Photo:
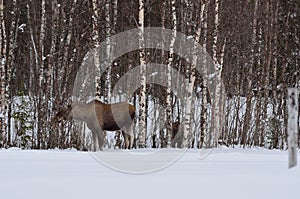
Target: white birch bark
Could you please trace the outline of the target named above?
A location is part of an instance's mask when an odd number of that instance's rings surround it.
[[[161,148],[166,148],[167,146],[167,139],[165,135],[163,130],[161,129],[159,133],[160,145]],[[163,29],[165,28],[166,14],[166,0],[164,0],[162,3],[162,12],[161,25]],[[162,119],[158,121],[159,123],[155,125],[159,126],[163,126],[167,123],[165,123],[166,119],[166,114],[162,114],[161,118]],[[163,51],[161,53],[161,63],[164,64],[166,63],[166,53],[167,52]],[[162,37],[163,41],[161,42],[162,48],[163,50],[165,47],[165,41],[166,39],[164,34],[162,34]],[[160,78],[164,78],[164,75],[161,75]],[[160,80],[163,81],[163,79]]]
[[[95,96],[96,98],[100,98],[101,94],[101,72],[102,72],[100,68],[100,56],[98,50],[99,44],[100,46],[99,37],[99,15],[98,0],[93,0],[93,14],[92,18],[93,22],[93,34],[94,50],[94,57],[95,75]]]
[[[177,24],[176,9],[175,5],[176,1],[174,0],[172,0],[171,3],[171,10],[172,20],[173,32],[171,40],[169,50],[170,48],[169,55],[167,70],[167,89],[166,108],[166,119],[167,127],[166,125],[167,133],[167,148],[171,147],[171,143],[172,123],[172,105],[171,90],[172,82],[171,75],[172,67],[174,56],[174,46],[176,38]]]
[[[273,50],[272,29],[274,21],[274,19],[271,15],[272,9],[269,1],[266,1],[266,9],[268,13],[266,15],[266,27],[265,40],[268,44],[265,44],[265,50],[266,64],[264,67],[265,72],[264,83],[264,93],[263,114],[262,118],[263,117],[262,121],[264,127],[267,123],[267,107],[269,102],[270,82],[271,65],[273,54]],[[263,127],[261,130],[260,143],[261,146],[263,146],[267,143],[265,143],[266,132],[266,128]]]
[[[27,20],[28,18],[27,26],[29,31],[30,37],[31,46],[30,47],[30,62],[32,65],[33,66],[37,67],[39,63],[38,56],[37,46],[34,37],[32,24],[31,22],[33,21],[31,17],[30,13],[32,13],[31,8],[31,2],[28,2],[27,6]],[[30,67],[30,75],[31,73],[30,82],[30,88],[34,88],[35,80],[38,79],[34,67]],[[38,144],[33,140],[36,140],[35,131],[33,131],[32,134],[32,142],[35,147]],[[37,130],[38,123],[37,119],[36,121],[35,119],[34,124],[34,125]],[[37,106],[37,101],[36,97],[34,97],[34,104],[36,108]],[[39,111],[35,111],[33,117],[33,118],[37,118],[37,112]],[[36,96],[39,93],[33,93],[33,96]],[[39,81],[36,83],[39,84]],[[29,91],[32,92],[36,92],[34,91]]]
[[[111,2],[112,1],[108,0],[106,2],[105,8],[105,12],[106,34],[106,60],[110,59],[111,50],[112,46],[110,36],[111,38],[111,33],[112,29],[111,24],[111,15],[110,11],[111,7]],[[109,67],[107,69],[107,70],[105,86],[105,95],[104,99],[107,103],[108,102],[110,101],[111,85],[111,65],[109,66],[110,63],[107,61],[106,65]]]
[[[144,0],[139,0],[139,50],[140,48],[139,57],[141,69],[140,74],[140,83],[141,85],[139,99],[139,110],[140,108],[139,115],[139,133],[138,138],[139,144],[138,144],[140,148],[144,148],[145,147],[146,129],[146,71],[145,52],[144,45],[145,47],[144,40]]]
[[[58,2],[57,0],[53,0],[52,3],[52,9],[53,13],[52,20],[52,28],[51,26],[52,32],[51,44],[50,51],[50,55],[49,57],[50,59],[48,63],[48,67],[47,82],[47,91],[51,92],[49,94],[51,97],[52,95],[52,91],[49,90],[53,88],[52,75],[53,75],[54,63],[54,57],[56,44],[57,38],[57,33],[56,31],[58,27],[59,13],[58,8]],[[52,101],[51,99],[50,101]]]
[[[45,30],[46,22],[46,15],[45,17],[46,9],[45,0],[42,0],[41,5],[41,20],[40,29],[39,42],[38,44],[39,50],[38,52],[40,53],[36,59],[38,60],[38,65],[36,65],[37,68],[39,72],[38,74],[39,78],[38,91],[38,104],[37,108],[38,120],[38,128],[37,132],[38,138],[38,146],[42,145],[42,148],[44,148],[44,133],[47,131],[43,128],[45,128],[46,119],[45,108],[46,110],[45,104],[46,100],[44,97],[44,85],[45,81],[44,68],[45,59],[44,50]]]
[[[291,168],[297,165],[298,145],[298,95],[298,89],[296,88],[289,88],[288,91],[288,140],[288,146],[289,162],[288,167]]]
[[[71,9],[69,21],[68,28],[69,26],[67,33],[67,34],[66,44],[69,48],[71,40],[72,36],[72,28],[71,28],[73,25],[74,15],[77,2],[77,0],[73,0],[73,4],[69,5],[72,6]]]
[[[11,143],[11,120],[10,122],[11,114],[12,110],[11,109],[12,104],[11,95],[11,89],[10,84],[12,76],[11,75],[12,68],[14,64],[15,59],[15,55],[14,52],[17,44],[16,41],[18,31],[17,30],[18,18],[16,17],[17,13],[16,14],[17,9],[16,8],[17,2],[18,1],[14,0],[12,2],[12,19],[10,28],[9,41],[7,45],[8,51],[8,57],[6,57],[6,74],[5,81],[6,83],[5,94],[7,102],[7,108],[6,106],[7,111],[7,115],[8,117],[6,121],[7,121],[7,144],[10,145]]]
[[[216,147],[217,145],[218,138],[221,133],[222,129],[222,115],[221,115],[223,111],[222,95],[221,80],[222,66],[223,68],[221,61],[219,62],[218,58],[218,54],[219,26],[220,25],[219,18],[219,10],[220,2],[221,1],[217,0],[215,2],[215,8],[214,31],[213,36],[214,34],[213,43],[213,60],[215,69],[214,72],[215,72],[214,77],[214,84],[215,88],[212,99],[212,127],[210,133],[211,133],[210,146],[211,147]],[[224,49],[225,45],[223,45]]]
[[[68,24],[65,24],[67,28],[63,28],[67,30],[63,36],[64,37],[66,37],[66,39],[64,43],[63,59],[61,60],[63,61],[62,65],[64,66],[68,66],[68,68],[72,68],[72,59],[70,62],[69,58],[70,57],[68,50],[71,44],[71,41],[73,28],[74,15],[77,2],[77,0],[73,0],[72,4],[68,4],[64,6],[71,6],[70,17],[69,15],[69,20]],[[67,18],[66,13],[63,11],[62,15],[63,18]],[[64,95],[70,92],[66,90],[62,90],[64,91],[62,92]],[[68,77],[68,73],[66,69],[63,69],[62,72],[67,74]],[[64,89],[68,89],[68,87],[64,85]],[[66,97],[68,96],[63,96]],[[65,9],[61,9],[63,10]]]
[[[208,127],[207,122],[208,124],[207,115],[207,109],[208,101],[207,97],[208,93],[207,84],[208,77],[207,66],[207,57],[204,57],[204,62],[203,73],[204,79],[203,77],[202,99],[201,118],[201,134],[199,140],[199,147],[202,147],[202,143],[206,143],[205,138],[209,137],[208,134]],[[209,0],[208,1],[204,1],[201,3],[205,4],[204,12],[203,17],[202,23],[203,25],[203,49],[206,51],[207,43],[207,37],[208,17],[208,6],[210,2]],[[204,56],[206,56],[206,53],[205,54]]]
[[[99,44],[99,31],[98,26],[99,22],[98,21],[99,19],[98,0],[94,0],[92,1],[93,7],[93,17],[92,15],[93,23],[93,33],[94,51],[94,58],[95,76],[95,97],[99,99],[100,99],[101,93],[101,78],[100,59],[98,50]]]
[[[28,24],[33,51],[34,58],[35,62],[35,69],[32,75],[34,75],[37,81],[36,86],[37,90],[35,94],[37,95],[36,99],[34,100],[35,104],[36,112],[34,116],[36,116],[37,120],[33,120],[36,122],[35,125],[37,128],[37,144],[40,148],[40,144],[45,142],[42,141],[44,137],[41,132],[47,132],[44,130],[46,121],[47,114],[45,114],[46,108],[47,110],[47,105],[45,104],[47,100],[44,96],[45,88],[44,89],[45,77],[44,70],[45,56],[44,52],[45,46],[45,42],[44,44],[45,39],[46,19],[46,4],[45,0],[42,0],[40,6],[41,12],[39,36],[38,34],[36,38],[34,35],[33,28],[34,25],[31,24],[31,19],[30,12],[32,8],[32,2],[28,2],[27,6],[27,10]],[[34,141],[34,134],[33,132],[32,137],[32,141]]]
[[[46,57],[49,59],[47,68],[46,81],[46,99],[47,99],[46,103],[47,105],[46,106],[48,107],[54,107],[53,103],[51,106],[48,105],[49,101],[50,103],[54,102],[53,95],[54,82],[53,81],[53,72],[55,67],[54,56],[56,48],[57,34],[57,32],[56,31],[58,27],[59,13],[58,8],[58,4],[57,0],[53,0],[51,5],[52,13],[53,11],[52,20],[51,34],[52,33],[51,43],[49,56]],[[50,117],[47,113],[48,117],[48,121],[52,119]],[[50,130],[52,129],[47,129],[47,133]],[[47,128],[49,128],[49,125],[47,125]]]
[[[38,56],[39,58],[38,54],[37,47],[34,37],[32,28],[32,24],[31,23],[32,19],[30,15],[31,11],[30,1],[27,5],[27,13],[28,23],[28,27],[30,34],[30,39],[32,44],[32,48],[33,52],[29,54],[34,58],[35,67],[36,65],[37,67],[39,63]],[[34,73],[32,69],[31,74],[33,74]]]
[[[7,116],[6,118],[7,108],[7,102],[5,94],[6,85],[5,81],[6,77],[5,72],[5,67],[6,59],[5,55],[6,51],[6,34],[4,16],[4,4],[3,0],[0,0],[0,39],[0,55],[1,53],[0,62],[0,144],[4,145],[6,137],[6,123]]]
[[[17,1],[15,0],[13,0],[12,6],[13,8],[13,12],[12,10],[13,15],[11,24],[10,29],[10,34],[8,46],[7,46],[9,50],[8,55],[7,62],[8,66],[9,64],[7,73],[8,75],[8,79],[6,80],[10,81],[11,77],[11,68],[13,64],[14,60],[14,49],[16,46],[17,30],[17,24],[18,20],[16,16],[16,10]],[[7,91],[9,90],[7,86]]]
[[[113,0],[113,24],[114,26],[112,30],[112,34],[116,34],[117,30],[116,32],[117,25],[116,27],[117,24],[118,14],[118,0]]]
[[[213,41],[213,59],[215,66],[216,67],[220,67],[218,63],[217,56],[217,47],[218,41],[219,25],[220,25],[219,22],[219,4],[220,4],[219,0],[215,0],[215,11],[214,9],[215,15],[214,22]]]
[[[93,58],[95,70],[95,97],[100,100],[101,100],[101,71],[102,73],[100,66],[100,57],[99,53],[98,48],[100,44],[99,39],[99,13],[98,0],[94,0],[92,1],[93,11],[92,19],[93,21],[93,37],[94,47]],[[96,143],[94,138],[93,146],[95,150],[98,150],[100,146],[99,146],[97,142]]]
[[[43,87],[44,75],[44,59],[45,61],[44,47],[45,33],[46,19],[45,12],[46,14],[45,1],[46,0],[42,0],[41,5],[41,23],[40,28],[39,45],[40,53],[41,53],[39,57],[40,57],[40,64],[36,66],[39,67],[39,80],[40,92],[44,91],[43,90],[42,85]],[[42,93],[39,94],[42,95]]]
[[[194,53],[189,76],[188,74],[188,78],[186,86],[186,90],[187,94],[185,104],[185,110],[183,128],[183,147],[186,148],[188,147],[189,143],[188,137],[191,133],[191,118],[192,108],[193,90],[195,81],[196,77],[195,78],[195,73],[197,62],[198,55],[196,53],[196,45],[195,48],[192,53]],[[195,38],[195,42],[199,43],[202,30],[201,24],[196,32]],[[200,16],[201,22],[203,19],[205,6],[204,2],[201,6]],[[197,138],[195,138],[196,142]]]

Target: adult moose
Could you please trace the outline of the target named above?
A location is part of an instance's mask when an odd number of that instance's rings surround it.
[[[98,143],[100,150],[103,150],[105,134],[104,131],[112,131],[121,130],[124,138],[125,144],[125,149],[130,149],[132,145],[133,141],[132,122],[135,115],[135,107],[132,105],[125,102],[118,103],[112,104],[106,104],[97,100],[93,100],[88,103],[73,103],[70,105],[61,109],[56,115],[54,119],[56,121],[61,121],[62,119],[69,120],[73,120],[84,121],[92,132],[95,147],[94,150],[96,150],[96,143]]]

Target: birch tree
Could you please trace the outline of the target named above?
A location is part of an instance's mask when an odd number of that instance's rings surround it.
[[[102,71],[101,72],[100,63],[100,58],[98,50],[99,44],[100,44],[99,39],[99,14],[98,1],[96,0],[94,0],[92,1],[93,11],[92,19],[93,23],[93,39],[92,37],[94,44],[94,65],[96,70],[95,71],[95,89],[96,87],[95,96],[96,98],[100,98],[101,94],[101,77],[100,75]]]
[[[176,38],[177,24],[176,10],[175,3],[176,5],[176,0],[171,0],[171,8],[172,24],[173,28],[172,37],[170,43],[169,52],[169,56],[167,70],[167,75],[166,73],[167,79],[167,88],[166,107],[166,117],[167,141],[167,146],[168,148],[171,146],[171,142],[172,124],[173,123],[172,120],[172,96],[171,90],[172,78],[171,74],[173,61],[174,57],[174,46]]]
[[[42,96],[42,92],[44,77],[44,72],[45,54],[45,50],[44,43],[46,31],[45,29],[46,27],[46,4],[45,0],[42,0],[41,5],[41,22],[40,27],[39,44],[39,49],[40,54],[39,57],[40,61],[39,68],[39,85],[41,89],[40,88],[40,96],[41,94]]]
[[[0,39],[0,55],[1,53],[0,62],[0,147],[4,145],[6,141],[6,128],[7,120],[6,122],[7,116],[6,118],[7,109],[6,88],[6,81],[5,83],[6,77],[6,73],[5,67],[6,59],[5,55],[6,51],[6,44],[7,46],[6,39],[6,30],[4,18],[4,1],[0,0]]]
[[[270,1],[266,1],[266,12],[267,10],[266,19],[266,27],[265,41],[267,42],[265,45],[265,55],[266,57],[264,70],[265,70],[264,91],[263,108],[263,112],[262,116],[263,120],[263,126],[266,126],[267,120],[267,107],[269,102],[270,82],[271,68],[271,64],[273,55],[273,37],[272,39],[273,33],[273,29],[272,31],[274,21],[274,17],[272,17],[272,10],[271,6],[272,6]],[[262,128],[261,132],[260,141],[260,146],[264,146],[265,144],[266,128]]]
[[[253,15],[252,28],[251,49],[251,57],[249,65],[249,70],[248,74],[249,78],[248,77],[247,93],[248,91],[246,98],[246,108],[244,125],[243,127],[241,139],[241,143],[243,146],[246,142],[246,137],[249,130],[250,124],[251,114],[252,104],[253,90],[252,92],[253,80],[253,69],[255,62],[255,52],[257,32],[257,13],[259,2],[259,0],[255,0],[254,10]]]
[[[139,51],[140,71],[140,84],[141,84],[139,96],[139,131],[138,138],[139,144],[138,144],[140,148],[145,148],[146,130],[146,69],[145,52],[144,45],[145,47],[144,38],[144,9],[145,3],[144,5],[144,0],[139,0],[139,47],[140,51]]]
[[[192,104],[194,85],[196,77],[195,74],[198,56],[200,56],[196,54],[196,47],[195,45],[193,52],[192,50],[193,55],[192,60],[192,64],[190,65],[190,69],[189,73],[187,77],[186,86],[186,90],[185,109],[183,131],[184,135],[183,138],[183,148],[187,148],[189,144],[188,139],[188,135],[191,134],[191,128],[190,130],[191,124],[191,120]],[[199,27],[196,32],[195,37],[195,43],[199,43],[202,30],[202,25],[204,13],[205,5],[205,3],[202,3],[200,13],[200,17],[201,21]],[[197,142],[197,138],[194,139],[196,139],[195,141]]]
[[[289,168],[291,168],[297,165],[297,160],[298,152],[297,154],[298,146],[298,113],[298,105],[299,107],[298,99],[299,95],[298,94],[298,89],[296,88],[289,88],[288,91],[288,100],[287,98],[288,104],[288,115],[289,113],[288,120],[288,143],[289,163]]]
[[[273,74],[273,83],[272,87],[273,95],[273,114],[277,116],[278,112],[278,98],[274,96],[277,96],[277,84],[278,66],[278,55],[279,57],[278,50],[278,30],[279,26],[278,22],[279,12],[279,0],[277,0],[276,3],[275,7],[274,22],[273,28],[274,44],[274,49]]]
[[[11,131],[12,103],[11,86],[12,72],[12,68],[14,64],[15,58],[14,50],[15,50],[17,43],[16,44],[17,32],[17,20],[18,22],[17,15],[17,10],[16,8],[17,2],[18,1],[14,0],[12,2],[12,10],[10,10],[11,22],[9,32],[9,34],[6,52],[5,67],[5,93],[7,102],[6,105],[4,113],[8,115],[6,120],[7,124],[7,145],[10,146],[12,142],[11,141]]]
[[[111,17],[111,0],[107,0],[105,6],[105,19],[106,37],[106,56],[107,64],[106,62],[107,68],[106,78],[105,89],[105,95],[104,99],[107,103],[108,102],[110,101],[111,85],[111,65],[109,66],[107,65],[112,63],[107,62],[110,58],[111,50],[112,46],[110,37],[111,37],[112,28]],[[117,4],[117,2],[114,3]],[[116,1],[118,0],[114,0]]]
[[[52,17],[51,20],[52,20],[51,27],[51,33],[52,33],[49,56],[48,55],[49,60],[48,61],[46,83],[47,81],[46,88],[46,94],[47,103],[50,102],[51,104],[50,106],[47,104],[47,107],[53,107],[52,108],[51,112],[54,112],[55,108],[56,108],[54,102],[55,98],[54,93],[55,93],[54,78],[54,74],[55,70],[54,69],[58,67],[56,62],[55,61],[55,52],[57,48],[58,32],[59,11],[59,6],[57,0],[53,0],[51,4]],[[49,146],[50,148],[54,148],[57,144],[57,140],[54,138],[57,137],[58,132],[58,128],[49,128],[49,125],[47,131],[49,131]],[[49,115],[50,118],[48,118],[49,122],[51,123],[51,115]],[[31,136],[34,138],[34,135]]]
[[[166,1],[168,0],[164,0],[162,3],[162,11],[161,26],[163,29],[166,28],[166,8],[167,10]],[[165,135],[163,130],[160,130],[160,136],[159,134],[160,143],[160,147],[163,148],[167,147],[167,139]],[[164,121],[168,121],[166,119],[166,114],[163,114],[163,119],[158,121],[159,123],[158,127],[159,126],[163,126],[167,123]],[[166,55],[165,51],[162,51],[161,54],[161,59],[160,59],[162,64],[164,64],[166,61]],[[162,34],[163,41],[161,42],[162,48],[163,50],[165,47],[165,39],[166,39],[164,34]],[[170,122],[169,124],[169,128],[166,129],[170,129]],[[165,78],[163,76],[163,74],[161,78]]]
[[[205,66],[203,70],[203,74],[204,78],[203,77],[202,96],[202,101],[201,114],[200,125],[201,131],[199,141],[199,148],[201,148],[204,141],[205,136],[209,137],[208,136],[207,117],[207,107],[208,103],[207,94],[208,96],[207,81],[208,77],[207,76],[207,66],[206,68],[207,62],[207,57],[205,57],[204,58],[204,64]],[[200,26],[203,26],[203,48],[205,52],[207,51],[207,41],[208,13],[208,6],[210,2],[210,0],[206,1],[203,1],[202,3],[204,7],[203,9],[201,6],[201,10],[204,9],[203,12],[203,18],[201,18],[201,22]],[[206,52],[205,54],[205,56],[206,56]]]
[[[213,43],[212,49],[213,53],[213,60],[215,69],[214,70],[214,88],[212,100],[212,123],[211,134],[210,146],[215,147],[217,146],[217,143],[219,135],[221,135],[222,128],[223,106],[223,101],[222,96],[223,98],[222,89],[222,82],[221,77],[223,66],[224,51],[226,42],[226,38],[222,48],[220,55],[219,53],[218,55],[218,44],[220,35],[219,31],[220,21],[219,17],[220,7],[220,2],[219,0],[215,0],[214,19]]]
[[[52,34],[50,48],[50,52],[48,57],[49,59],[47,68],[47,72],[46,83],[47,81],[46,89],[48,97],[49,98],[53,97],[53,76],[54,68],[57,67],[54,57],[55,57],[56,49],[57,46],[56,43],[58,39],[58,33],[57,33],[59,17],[59,7],[58,2],[57,0],[53,0],[51,4],[52,16],[51,32]],[[50,99],[51,103],[53,100],[54,99]]]
[[[38,63],[37,67],[39,71],[38,75],[39,79],[38,88],[38,95],[37,104],[38,116],[37,114],[38,122],[37,136],[38,138],[38,146],[44,149],[45,147],[45,135],[46,131],[45,127],[46,121],[46,116],[45,112],[47,108],[45,104],[47,100],[47,99],[44,98],[45,80],[44,72],[45,68],[45,45],[46,23],[46,4],[45,0],[42,0],[41,5],[41,14],[40,31],[38,47],[39,51],[38,58],[37,56]]]

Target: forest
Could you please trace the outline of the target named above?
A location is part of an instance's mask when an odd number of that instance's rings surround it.
[[[127,102],[136,106],[136,115],[133,127],[135,148],[167,148],[171,147],[194,148],[210,148],[224,145],[228,147],[259,147],[283,150],[287,148],[287,88],[300,88],[300,0],[118,0],[0,0],[0,75],[0,148],[18,147],[26,149],[60,149],[75,148],[79,150],[89,150],[93,144],[90,132],[85,123],[74,121],[53,122],[53,118],[60,109],[74,101],[86,103],[93,99],[98,99],[106,103]],[[137,49],[115,56],[121,44],[114,41],[117,36],[132,30],[138,30],[138,34],[131,37],[138,45]],[[170,37],[166,38],[162,35],[161,47],[155,48],[146,42],[152,33],[148,28],[158,30],[169,30]],[[107,133],[105,148],[111,148],[124,141],[119,131],[114,134]],[[197,70],[195,61],[205,54],[212,70]],[[193,53],[193,47],[187,50],[182,42],[184,35],[187,41],[192,41],[203,49],[203,54]],[[86,62],[94,48],[93,66],[85,69]],[[163,69],[147,71],[146,65],[160,64]],[[81,84],[79,74],[88,75],[89,83]],[[77,92],[79,86],[79,91],[88,89],[88,93],[78,97]],[[177,137],[174,144],[174,131],[180,132]],[[124,41],[123,46],[130,46],[130,41]],[[188,59],[177,52],[189,54]],[[214,89],[208,88],[211,81]],[[132,90],[132,85],[140,85]],[[156,76],[161,79],[157,84]],[[118,85],[124,89],[117,90]],[[98,52],[99,46],[104,48]],[[300,130],[298,140],[300,144]]]

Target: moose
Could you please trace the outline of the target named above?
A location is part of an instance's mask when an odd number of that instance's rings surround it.
[[[135,115],[136,110],[134,106],[128,103],[124,102],[109,104],[104,103],[98,100],[93,100],[88,103],[73,103],[63,108],[58,112],[54,118],[55,121],[68,120],[68,121],[75,120],[86,122],[87,126],[92,132],[94,144],[94,149],[96,152],[96,145],[98,141],[99,150],[103,150],[105,135],[105,131],[114,131],[121,130],[123,135],[126,149],[130,149],[132,147],[133,141],[132,122]]]
[[[172,123],[171,138],[171,147],[175,148],[176,147],[181,148],[182,146],[183,137],[181,124],[179,120]],[[166,147],[167,143],[167,140],[164,134],[165,131],[163,130],[167,128],[167,124],[165,123],[163,127],[160,131],[160,139],[162,142],[162,147]],[[155,134],[152,138],[154,149],[156,146],[156,136]]]
[[[181,122],[177,121],[172,124],[172,126],[171,143],[171,147],[175,147],[174,148],[177,146],[179,148],[183,147],[182,146],[183,137],[182,133],[182,129],[180,129]]]

